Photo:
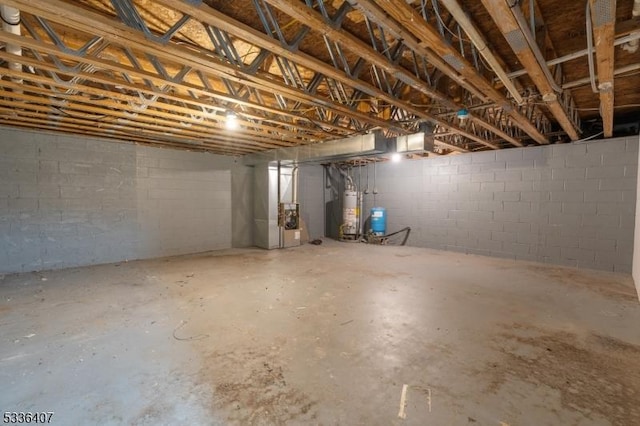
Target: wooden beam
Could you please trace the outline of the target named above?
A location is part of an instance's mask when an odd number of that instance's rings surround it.
[[[264,0],[294,19],[336,42],[346,49],[356,54],[370,63],[379,67],[402,81],[452,110],[460,109],[462,105],[458,104],[445,94],[429,86],[423,81],[412,73],[390,61],[383,55],[375,50],[368,44],[341,28],[336,28],[327,24],[322,17],[316,11],[297,1],[283,0]]]
[[[237,150],[233,147],[217,148],[210,144],[195,144],[178,141],[164,141],[116,130],[105,132],[94,125],[80,124],[68,119],[63,119],[59,122],[53,123],[48,115],[30,111],[17,111],[12,108],[0,107],[0,125],[4,124],[21,127],[28,127],[43,130],[76,134],[85,134],[102,138],[115,139],[122,141],[133,141],[155,146],[174,147],[196,151],[210,151],[227,155],[243,155],[244,153]]]
[[[314,29],[330,39],[376,66],[381,68],[404,82],[410,87],[418,90],[443,104],[454,111],[465,108],[443,93],[431,87],[425,82],[404,68],[390,61],[384,56],[356,37],[344,30],[334,28],[326,23],[317,13],[301,3],[287,0],[265,0],[298,21]],[[479,125],[516,146],[524,146],[521,142],[507,134],[496,126],[483,120],[475,115],[473,120]],[[499,147],[485,140],[485,145],[494,149],[499,149]],[[433,115],[431,120],[436,122],[437,118]],[[437,123],[443,127],[449,127],[443,123]]]
[[[103,131],[125,136],[137,137],[143,139],[179,144],[188,145],[194,147],[204,147],[205,142],[185,137],[179,134],[167,134],[163,131],[152,130],[140,128],[126,128],[110,122],[84,118],[78,118],[63,115],[52,118],[51,111],[49,107],[14,101],[9,102],[0,100],[0,109],[3,111],[11,111],[11,115],[22,118],[27,117],[48,121],[49,125],[53,123],[64,123],[71,127],[75,126],[81,129],[90,129]],[[206,143],[209,145],[223,147],[225,151],[239,153],[250,153],[264,150],[260,149],[241,147],[234,143],[216,140],[214,137]]]
[[[82,72],[76,72],[73,76],[82,78],[94,83],[122,87],[132,91],[140,92],[150,97],[158,96],[160,100],[172,101],[176,103],[190,105],[193,109],[185,108],[165,102],[155,102],[154,106],[183,114],[193,114],[203,109],[222,111],[224,108],[212,104],[203,100],[180,94],[190,92],[205,98],[212,97],[226,102],[234,99],[230,97],[185,83],[178,84],[162,79],[155,74],[112,62],[96,58],[81,58],[42,42],[0,31],[0,40],[42,53],[53,54],[62,59],[91,65],[113,71],[116,75],[125,74],[138,79],[146,79],[160,86],[168,85],[176,89],[167,93],[153,91],[143,86],[108,77],[101,73],[97,74]],[[312,121],[302,116],[240,100],[238,104],[246,107],[295,119],[294,123],[275,119],[248,112],[242,112],[241,116],[262,121],[264,123],[271,123],[275,126],[253,123],[254,127],[268,131],[276,131],[283,136],[290,136],[296,138],[305,137],[307,141],[313,142],[323,136],[337,137],[336,135],[323,131],[316,126],[312,127],[296,124],[300,122],[305,123]],[[15,61],[34,68],[65,75],[57,66],[44,62],[38,61],[27,56],[18,57],[0,50],[0,59]],[[98,95],[105,95],[104,90],[76,82],[68,85],[64,89],[74,89]],[[19,79],[29,75],[36,81],[46,84],[61,85],[53,80],[31,74],[20,73]],[[139,102],[138,98],[112,91],[108,96],[124,101]],[[333,130],[344,132],[350,130],[320,121],[318,125],[327,126]],[[287,126],[298,127],[300,133],[291,132],[280,126]],[[7,69],[5,73],[18,76]]]
[[[60,102],[47,96],[47,90],[3,80],[0,80],[0,86],[11,90],[0,90],[0,94],[4,99],[0,99],[0,105],[11,106],[12,101],[17,108],[26,103],[44,108],[52,115],[86,118],[94,118],[116,123],[123,128],[146,129],[167,132],[173,131],[197,141],[207,140],[213,134],[218,139],[236,143],[240,146],[245,145],[259,149],[266,149],[297,145],[293,143],[284,144],[264,137],[248,136],[239,131],[231,133],[219,128],[208,128],[204,126],[185,126],[181,121],[169,120],[157,116],[157,112],[146,110],[134,115],[123,110],[121,104],[118,110],[105,105],[111,104],[110,100],[98,101],[91,101],[87,99],[79,99],[69,96],[61,96],[65,101],[64,107],[59,106]],[[27,93],[40,92],[46,96],[34,96]],[[16,92],[19,88],[23,92]]]
[[[197,112],[190,109],[169,104],[163,105],[153,104],[148,108],[132,113],[127,110],[126,106],[109,98],[101,99],[91,99],[84,95],[88,94],[99,95],[105,95],[103,90],[83,86],[77,88],[84,93],[75,95],[58,93],[56,99],[81,105],[81,109],[87,111],[93,111],[97,114],[104,114],[119,118],[127,119],[134,122],[139,121],[165,125],[169,128],[181,127],[197,129],[201,135],[226,130],[225,125],[220,122],[194,118],[189,115]],[[293,138],[269,138],[265,132],[254,131],[250,129],[245,129],[233,137],[240,141],[244,139],[271,144],[272,147],[300,145],[301,140]],[[39,94],[43,97],[33,97],[28,101],[54,105],[50,90],[35,85],[14,83],[6,80],[0,81],[0,85],[15,90],[8,94],[15,96],[20,91]],[[63,84],[33,74],[10,71],[6,75],[20,78],[24,81],[44,84],[64,90],[69,88]],[[130,97],[132,101],[140,100],[138,98]],[[159,105],[167,109],[156,109]],[[269,129],[273,132],[278,130],[274,128]],[[255,126],[255,122],[250,124]]]
[[[204,4],[196,6],[181,0],[158,0],[159,3],[191,16],[197,16],[200,21],[206,24],[214,26],[262,48],[267,49],[312,70],[316,70],[329,77],[400,108],[423,119],[428,120],[442,127],[450,128],[465,137],[492,148],[497,149],[494,144],[486,140],[425,112],[423,109],[413,107],[409,102],[405,102],[390,95],[363,80],[356,79],[313,57],[302,52],[292,52],[282,47],[280,43],[268,36],[250,27],[232,19],[218,11]],[[275,5],[284,9],[286,13],[314,29],[341,42],[346,48],[352,43],[356,46],[355,51],[368,61],[382,67],[394,75],[400,73],[406,78],[410,80],[424,93],[436,98],[440,101],[446,101],[446,97],[421,83],[414,76],[409,74],[402,68],[390,63],[381,55],[359,40],[344,31],[331,28],[312,14],[306,6],[288,2],[282,3],[274,1]],[[447,100],[450,107],[457,108],[451,100]]]
[[[593,32],[597,63],[598,87],[600,98],[600,112],[603,122],[604,137],[612,137],[613,131],[614,105],[614,44],[615,32],[616,0],[589,0],[589,4],[591,9],[591,18],[593,25]],[[587,33],[587,37],[592,36]]]
[[[525,117],[514,107],[504,94],[495,89],[491,82],[481,75],[477,71],[457,50],[443,39],[434,27],[430,25],[404,0],[377,0],[378,6],[371,0],[357,0],[358,4],[366,10],[373,9],[380,7],[389,15],[396,20],[418,39],[425,48],[429,48],[441,58],[448,58],[450,63],[456,65],[455,71],[475,86],[490,99],[498,104],[511,118],[517,125],[537,142],[544,145],[550,141]]]
[[[173,43],[162,45],[145,37],[142,33],[127,26],[119,21],[79,6],[74,2],[59,0],[50,0],[42,3],[29,0],[3,0],[3,4],[17,8],[21,10],[82,31],[100,36],[115,44],[129,47],[133,50],[151,54],[161,59],[179,63],[213,76],[218,76],[263,91],[278,93],[288,98],[321,107],[329,108],[345,116],[373,126],[404,131],[400,126],[392,122],[379,119],[371,115],[361,113],[347,106],[323,97],[309,94],[301,90],[288,86],[268,75],[262,73],[252,74],[209,54],[203,49],[186,49]],[[276,53],[287,50],[283,47],[279,46]]]
[[[368,0],[348,0],[351,5],[371,20],[387,30],[397,38],[401,39],[406,45],[417,53],[427,58],[431,64],[449,78],[468,91],[474,96],[484,102],[489,102],[490,99],[466,79],[457,74],[453,68],[438,56],[436,55],[407,29],[394,20],[389,18],[386,12],[372,1]]]
[[[481,0],[484,6],[489,12],[497,26],[508,41],[514,52],[526,70],[543,97],[543,100],[555,118],[563,129],[572,140],[579,139],[578,133],[571,120],[568,113],[560,103],[551,83],[547,78],[542,66],[546,66],[546,64],[540,64],[537,59],[533,51],[527,42],[512,9],[506,0]]]
[[[173,143],[166,143],[129,136],[125,136],[113,135],[88,128],[83,130],[76,127],[69,127],[63,124],[55,125],[51,125],[49,121],[45,120],[18,118],[5,113],[6,110],[0,111],[0,127],[12,127],[37,131],[50,132],[77,135],[85,135],[103,139],[107,139],[112,142],[133,144],[192,151],[199,152],[210,152],[222,155],[231,155],[227,152],[224,152],[204,146],[198,147]]]
[[[499,79],[512,96],[516,103],[520,104],[524,102],[519,90],[514,83],[508,77],[504,66],[502,62],[499,58],[495,56],[484,36],[464,10],[458,0],[440,0],[449,11],[451,15],[468,36],[472,43],[477,49],[478,53],[484,58]]]

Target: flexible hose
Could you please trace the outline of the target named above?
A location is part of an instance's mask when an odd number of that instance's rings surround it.
[[[406,243],[409,237],[411,230],[411,228],[410,227],[406,227],[400,230],[384,236],[381,238],[388,238],[392,236],[396,235],[402,232],[406,232],[405,236],[401,244],[400,245],[404,246]]]
[[[405,245],[409,237],[411,230],[409,226],[395,232],[381,236],[377,236],[371,233],[367,235],[367,240],[362,242],[366,242],[370,244],[380,244],[384,245],[386,241],[391,237],[403,232],[407,232],[406,233],[400,245],[403,246]]]

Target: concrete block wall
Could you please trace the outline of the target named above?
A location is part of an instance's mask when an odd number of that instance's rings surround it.
[[[137,243],[138,256],[144,258],[206,251],[231,247],[232,234],[231,181],[231,172],[225,158],[210,158],[211,154],[206,154],[145,147],[138,147],[136,151],[137,169],[136,189],[138,198],[137,213],[137,220],[140,231]]]
[[[377,183],[379,193],[374,201],[372,194],[365,197],[365,209],[376,204],[388,208],[388,231],[411,225],[410,245],[485,255],[629,273],[632,265],[638,161],[638,136],[630,137],[577,143],[491,151],[383,164],[378,166]]]
[[[243,203],[252,196],[250,185],[245,184],[245,176],[251,169],[235,165],[233,158],[206,154],[147,147],[94,139],[2,128],[0,132],[0,273],[30,271],[196,252],[231,247],[232,243],[251,245],[252,235],[240,230],[252,228],[242,223],[246,215],[242,210]]]

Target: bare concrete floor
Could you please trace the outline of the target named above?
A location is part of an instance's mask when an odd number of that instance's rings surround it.
[[[0,282],[0,410],[5,411],[54,411],[53,424],[178,424],[467,425],[640,425],[640,309],[630,277],[406,247],[377,247],[325,241],[323,245],[276,251],[234,250],[200,255],[6,276]],[[403,385],[407,385],[405,419],[398,418]]]

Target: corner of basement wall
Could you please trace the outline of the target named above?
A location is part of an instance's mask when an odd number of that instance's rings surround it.
[[[634,237],[633,263],[632,268],[632,274],[639,300],[640,300],[640,173],[638,173],[636,192],[635,224]],[[640,135],[637,137],[629,137],[629,143],[636,143],[640,144]],[[639,152],[639,165],[640,163],[640,149]]]

